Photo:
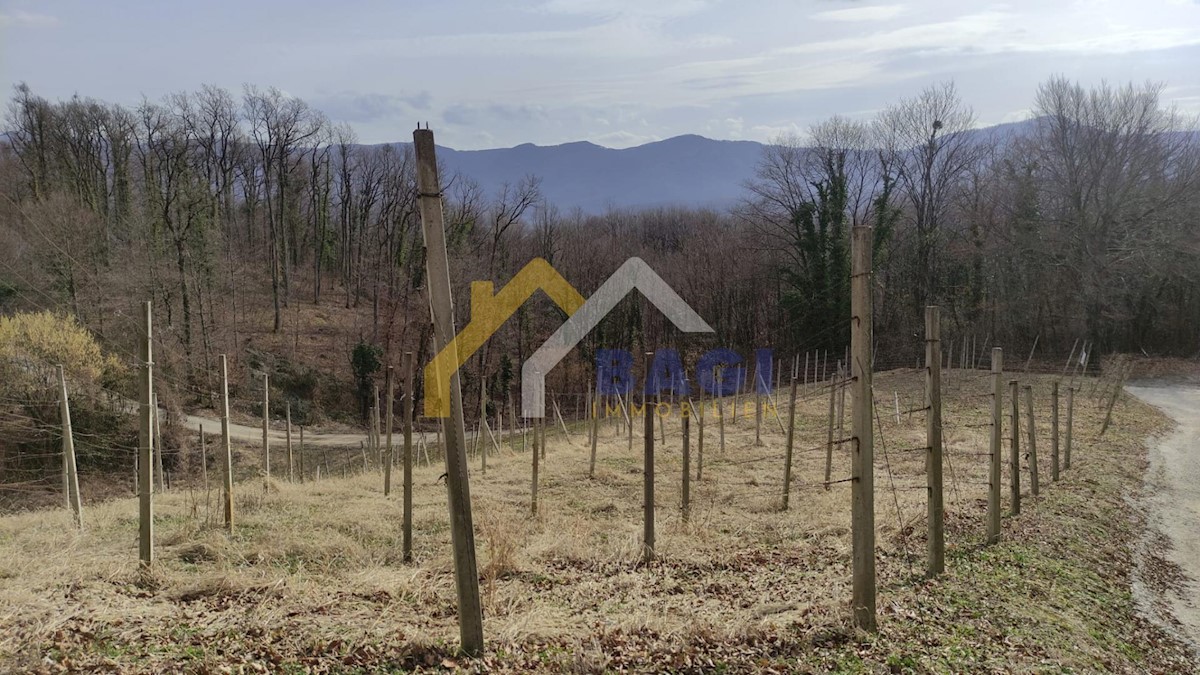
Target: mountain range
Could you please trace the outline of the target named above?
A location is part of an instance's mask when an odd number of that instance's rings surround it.
[[[447,169],[458,172],[478,182],[488,195],[494,194],[506,182],[514,184],[527,174],[540,176],[542,193],[548,201],[567,211],[577,208],[589,214],[601,213],[610,208],[635,208],[679,205],[723,209],[734,205],[745,196],[744,184],[754,176],[756,166],[762,158],[765,144],[752,141],[715,140],[696,135],[684,135],[625,149],[606,148],[589,142],[577,142],[551,146],[540,146],[529,143],[510,148],[462,151],[438,146],[439,160]],[[967,133],[1002,143],[1033,129],[1033,120],[977,129]]]

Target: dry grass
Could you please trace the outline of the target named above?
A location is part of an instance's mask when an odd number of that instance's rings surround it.
[[[1074,470],[1050,487],[1048,378],[1036,378],[1043,503],[1028,499],[1025,516],[1005,523],[1013,543],[980,551],[983,532],[990,381],[982,371],[954,372],[947,386],[947,532],[950,572],[937,597],[951,599],[927,617],[930,586],[921,580],[924,551],[924,414],[894,416],[894,391],[904,409],[921,407],[921,376],[912,370],[877,375],[876,501],[882,636],[866,639],[847,628],[850,574],[849,483],[823,488],[828,390],[814,390],[799,403],[791,511],[780,512],[784,437],[771,413],[764,418],[761,447],[754,444],[754,413],[726,417],[726,451],[720,452],[713,412],[706,415],[704,479],[692,482],[692,520],[679,518],[681,447],[678,418],[670,418],[657,455],[658,563],[639,565],[642,525],[641,424],[630,451],[625,434],[610,422],[602,425],[596,478],[589,480],[582,430],[571,445],[552,433],[548,459],[541,464],[540,514],[529,516],[529,456],[505,447],[482,476],[475,458],[471,478],[489,657],[472,665],[491,670],[599,671],[617,668],[694,670],[779,668],[958,672],[969,667],[1033,669],[1048,660],[1086,670],[1108,663],[1115,671],[1147,666],[1141,648],[1121,651],[1095,632],[1089,606],[1004,608],[1049,631],[1017,649],[978,626],[1022,581],[993,573],[1056,553],[1038,547],[1058,507],[1078,509],[1079,489],[1102,484],[1119,498],[1141,475],[1119,467],[1118,455],[1136,458],[1156,416],[1130,402],[1117,407],[1118,428],[1101,444],[1095,437],[1102,414],[1088,398],[1077,399]],[[457,627],[444,486],[436,484],[441,467],[418,467],[415,476],[415,565],[402,564],[399,491],[384,499],[381,476],[370,474],[301,485],[250,481],[238,485],[236,534],[230,538],[207,522],[186,489],[156,496],[157,565],[150,576],[137,571],[137,501],[123,498],[87,507],[85,533],[76,534],[61,509],[0,518],[0,658],[14,669],[53,670],[54,664],[151,672],[173,669],[202,671],[243,663],[296,672],[451,665]],[[953,621],[950,607],[976,634],[979,646],[953,628],[938,648],[921,629],[922,621]],[[848,448],[839,444],[834,451],[833,480],[849,476]]]

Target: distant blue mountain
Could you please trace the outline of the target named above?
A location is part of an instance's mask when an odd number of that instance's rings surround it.
[[[605,148],[589,142],[577,142],[554,146],[520,145],[512,148],[462,151],[439,147],[439,159],[447,169],[461,173],[479,183],[488,194],[494,194],[504,182],[515,183],[528,173],[541,177],[543,195],[552,203],[565,210],[578,208],[587,213],[598,213],[610,208],[634,208],[660,206],[710,207],[720,209],[731,207],[746,195],[743,185],[753,177],[766,145],[758,142],[713,140],[696,135],[685,135],[626,149]],[[1028,120],[969,131],[980,140],[1005,144],[1035,129],[1035,121]]]
[[[601,212],[611,207],[623,208],[672,205],[705,206],[723,208],[734,204],[742,194],[742,184],[752,176],[765,146],[757,142],[713,140],[694,135],[685,135],[626,149],[605,148],[589,142],[577,142],[554,146],[521,145],[513,148],[467,151],[439,148],[439,160],[449,169],[463,174],[478,182],[490,195],[505,182],[514,183],[529,173],[541,177],[543,193],[547,200],[565,210],[577,208],[589,213]]]

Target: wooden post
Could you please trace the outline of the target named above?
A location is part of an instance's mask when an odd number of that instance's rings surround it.
[[[855,441],[852,457],[852,604],[855,626],[871,632],[876,629],[876,613],[873,432],[872,415],[872,379],[871,372],[873,333],[872,326],[872,261],[873,227],[854,227],[852,233],[851,316],[851,369],[854,385],[852,421]]]
[[[532,471],[531,476],[531,514],[536,515],[538,511],[537,497],[539,478],[539,445],[541,441],[539,431],[541,425],[542,419],[534,418],[533,423]]]
[[[390,496],[393,459],[393,435],[394,395],[395,391],[394,382],[394,369],[393,365],[387,365],[385,379],[386,399],[384,433],[386,437],[384,469],[384,497]]]
[[[306,479],[304,457],[304,428],[302,424],[298,429],[299,433],[299,442],[297,455],[298,461],[298,470],[301,484],[305,483]]]
[[[165,477],[163,452],[164,448],[162,441],[161,428],[161,417],[158,405],[156,393],[152,393],[151,397],[154,428],[154,461],[159,491],[164,493],[167,488]]]
[[[988,544],[999,542],[1000,537],[1001,456],[1003,388],[1003,350],[997,347],[992,349],[993,396],[992,407],[992,421],[990,443],[989,487],[987,533]]]
[[[228,388],[227,357],[223,353],[220,357],[221,373],[221,384],[222,406],[221,427],[224,471],[224,487],[223,500],[224,522],[226,531],[232,534],[234,525],[232,461]]]
[[[824,488],[827,492],[830,488],[830,483],[832,479],[832,461],[834,441],[834,432],[836,408],[836,402],[838,387],[830,385],[829,407],[827,425],[827,435]],[[791,402],[791,411],[789,415],[788,446],[788,453],[790,454],[792,444],[796,402],[795,393],[795,387],[793,387]]]
[[[487,470],[487,445],[483,440],[484,431],[487,425],[486,404],[486,386],[481,382],[480,391],[480,407],[475,446],[478,450],[480,454],[481,466],[481,474],[486,476]]]
[[[1077,348],[1079,345],[1079,338],[1076,338],[1071,349],[1070,353],[1066,362],[1062,373],[1062,377],[1065,377],[1068,369],[1071,365]]]
[[[1010,498],[1012,515],[1019,515],[1021,506],[1020,471],[1020,435],[1018,381],[1014,380],[1009,382],[1011,401],[1012,434],[1010,448]]]
[[[703,387],[698,392],[699,407],[697,415],[698,428],[697,441],[697,461],[696,480],[699,481],[702,477],[704,452],[704,430],[705,404]]]
[[[153,443],[153,394],[152,302],[147,301],[144,306],[143,329],[140,342],[140,353],[141,369],[139,387],[140,408],[139,443],[139,557],[141,568],[148,569],[153,565],[153,508],[152,503],[153,483],[152,467]]]
[[[724,455],[726,446],[725,441],[725,418],[723,408],[724,396],[714,396],[718,406],[719,444],[721,454]],[[717,378],[723,378],[723,370],[717,367]],[[723,393],[723,388],[718,388],[718,392]],[[723,379],[719,379],[718,382],[723,382]]]
[[[269,430],[269,377],[267,373],[264,373],[262,378],[263,386],[262,413],[262,434],[263,468],[265,476],[264,483],[264,488],[268,487],[266,481],[270,479],[270,461]]]
[[[587,407],[591,418],[590,433],[590,449],[589,470],[588,474],[589,478],[594,478],[596,460],[599,429],[599,406],[602,398],[597,394],[594,398],[590,388],[587,397]]]
[[[928,306],[925,313],[926,331],[926,400],[927,462],[926,467],[928,494],[927,499],[928,545],[927,576],[934,577],[943,573],[945,564],[944,541],[943,449],[942,424],[941,377],[940,311],[938,306]]]
[[[690,410],[684,411],[681,404],[681,418],[683,449],[682,464],[682,486],[681,513],[682,521],[686,523],[690,518]]]
[[[1040,333],[1035,336],[1035,340],[1032,347],[1026,362],[1024,370],[1025,373],[1028,373],[1031,365],[1032,359],[1035,353],[1038,342],[1040,339]]]
[[[60,411],[63,439],[63,456],[66,474],[66,500],[73,514],[76,526],[79,530],[83,529],[82,513],[73,436],[68,394],[63,366],[59,365],[57,371],[60,387]]]
[[[403,561],[407,563],[412,562],[413,471],[413,445],[412,440],[414,405],[414,364],[415,358],[413,352],[406,352],[404,366],[405,390],[403,402],[403,420],[404,424],[403,455]]]
[[[744,377],[743,371],[738,373],[735,379],[734,404],[733,405],[732,419],[736,425],[740,404],[740,400],[742,384]]]
[[[506,394],[511,430],[511,444],[512,452],[516,454],[516,437],[519,428],[517,421],[513,400],[510,391]],[[522,428],[520,432],[524,443],[524,431]]]
[[[286,417],[285,438],[286,451],[288,466],[288,478],[289,482],[294,482],[294,460],[292,440],[292,430],[291,419],[290,400],[286,402],[285,413]]]
[[[1025,396],[1026,418],[1028,445],[1028,460],[1030,475],[1030,486],[1032,495],[1039,496],[1039,472],[1036,442],[1036,423],[1033,411],[1033,394],[1031,385],[1025,385],[1024,390]]]
[[[465,433],[459,373],[455,371],[450,377],[449,392],[451,415],[447,425],[445,450],[448,500],[454,555],[456,590],[460,625],[461,650],[473,656],[482,654],[484,646],[481,602],[479,592],[470,493],[465,452]],[[427,278],[437,354],[447,347],[455,349],[454,313],[442,210],[441,189],[437,171],[434,137],[431,130],[414,130],[414,144],[417,166],[418,194],[426,251]]]
[[[1099,436],[1103,436],[1110,424],[1114,406],[1122,391],[1124,383],[1133,368],[1133,364],[1131,360],[1121,371],[1119,375],[1116,379],[1116,383],[1108,403],[1105,416]]]
[[[654,560],[655,539],[654,468],[654,420],[655,416],[648,408],[648,401],[643,394],[644,434],[644,465],[643,478],[644,496],[643,562],[648,563]],[[647,352],[645,356],[647,367],[652,361],[653,352]]]
[[[207,459],[206,438],[204,432],[204,428],[201,423],[198,428],[200,442],[201,456],[202,481],[206,495],[206,501],[208,501],[207,496],[209,492],[210,488],[207,467]]]
[[[795,408],[797,396],[797,379],[794,375],[791,379],[789,399],[790,403],[786,438],[782,504],[782,510],[788,511],[790,503],[790,487],[793,459],[795,424]],[[828,470],[826,480],[828,484]]]
[[[1069,386],[1067,390],[1067,402],[1066,429],[1065,433],[1064,446],[1063,469],[1068,471],[1071,466],[1072,436],[1073,428],[1073,398],[1074,388]]]
[[[759,388],[762,384],[762,378],[756,367],[756,382],[754,386],[755,394],[755,446],[762,446],[761,434],[762,414],[762,397]]]

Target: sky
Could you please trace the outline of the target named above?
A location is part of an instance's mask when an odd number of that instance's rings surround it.
[[[611,147],[628,147],[686,133],[720,139],[768,141],[785,131],[803,134],[810,125],[837,114],[861,120],[928,85],[952,79],[982,126],[1026,119],[1038,84],[1056,74],[1088,84],[1150,80],[1165,83],[1164,99],[1190,114],[1200,114],[1200,0],[1018,0],[996,3],[955,0],[447,0],[419,3],[397,0],[0,0],[0,104],[6,107],[14,84],[24,82],[45,98],[88,97],[130,105],[213,83],[239,95],[244,84],[276,87],[354,128],[362,143],[408,140],[417,122],[428,122],[442,145],[462,149],[556,144],[584,140]]]

